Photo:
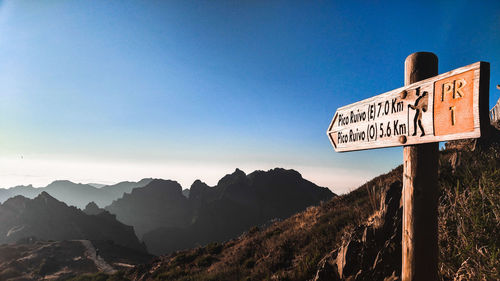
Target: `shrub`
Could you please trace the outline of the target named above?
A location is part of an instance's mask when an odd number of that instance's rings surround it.
[[[222,251],[223,247],[223,245],[216,242],[212,242],[214,243],[209,243],[206,247],[207,252],[212,255],[216,255],[220,253]]]
[[[201,257],[196,260],[196,264],[201,267],[207,267],[211,265],[215,259],[211,256],[210,255],[206,255]]]

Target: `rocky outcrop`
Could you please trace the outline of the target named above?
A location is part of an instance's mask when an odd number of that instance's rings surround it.
[[[462,165],[462,154],[467,151],[475,151],[478,149],[484,151],[496,144],[500,143],[500,126],[495,126],[491,125],[493,126],[489,126],[485,132],[483,132],[483,137],[478,139],[466,139],[450,141],[444,144],[446,149],[441,152],[441,168],[449,166],[452,170],[454,172],[458,166]]]
[[[401,268],[402,207],[400,202],[402,189],[402,185],[400,181],[396,181],[386,188],[381,197],[380,210],[364,224],[346,233],[339,248],[332,251],[321,260],[314,281],[366,280],[382,280],[386,281],[399,280]]]

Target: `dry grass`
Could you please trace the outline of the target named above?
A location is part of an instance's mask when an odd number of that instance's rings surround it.
[[[442,193],[440,199],[439,214],[440,266],[440,273],[442,280],[500,280],[500,171],[499,167],[500,155],[499,145],[493,145],[488,148],[473,152],[463,152],[460,157],[463,164],[453,173],[450,167],[442,166]]]

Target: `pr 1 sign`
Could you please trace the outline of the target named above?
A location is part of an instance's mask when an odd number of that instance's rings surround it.
[[[477,138],[481,136],[481,124],[480,109],[481,105],[488,102],[487,90],[481,81],[482,76],[489,77],[489,64],[485,62],[478,62],[431,78],[375,96],[359,102],[339,108],[336,112],[327,130],[327,134],[336,151],[340,152],[406,145],[453,140],[458,139]]]

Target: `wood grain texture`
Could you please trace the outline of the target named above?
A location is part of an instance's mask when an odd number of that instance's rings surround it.
[[[486,62],[481,62],[480,70],[479,71],[479,75],[481,78],[479,84],[479,105],[480,117],[479,115],[480,120],[481,132],[489,132],[490,121],[489,114],[489,95],[490,73],[490,64]]]
[[[402,256],[402,281],[438,281],[438,235],[437,231],[438,177],[438,143],[421,144],[404,146],[403,153],[404,162],[403,179],[403,197]],[[431,53],[414,53],[405,60],[405,84],[410,84],[437,74],[438,68],[437,57]]]
[[[482,108],[488,101],[489,64],[484,62],[479,62],[453,70],[443,74],[427,78],[370,98],[339,108],[336,112],[327,130],[327,134],[336,151],[341,152],[368,149],[415,144],[472,138],[477,138],[481,136],[481,129],[484,112]],[[458,93],[456,99],[450,100],[450,93],[446,94],[445,105],[437,104],[436,94],[442,94],[442,90],[435,87],[442,87],[443,83],[461,79],[465,83]],[[434,114],[446,115],[439,119],[439,132],[436,136]],[[453,109],[458,122],[452,125],[450,121],[451,106],[459,105]],[[417,77],[426,71],[416,71],[409,74],[408,82],[411,77]],[[419,106],[421,111],[419,119],[420,124],[414,120]],[[467,102],[456,102],[462,99]],[[487,124],[489,124],[488,117],[486,115]],[[466,122],[468,126],[461,126]],[[446,124],[440,121],[447,120]],[[435,112],[435,108],[441,109]]]

